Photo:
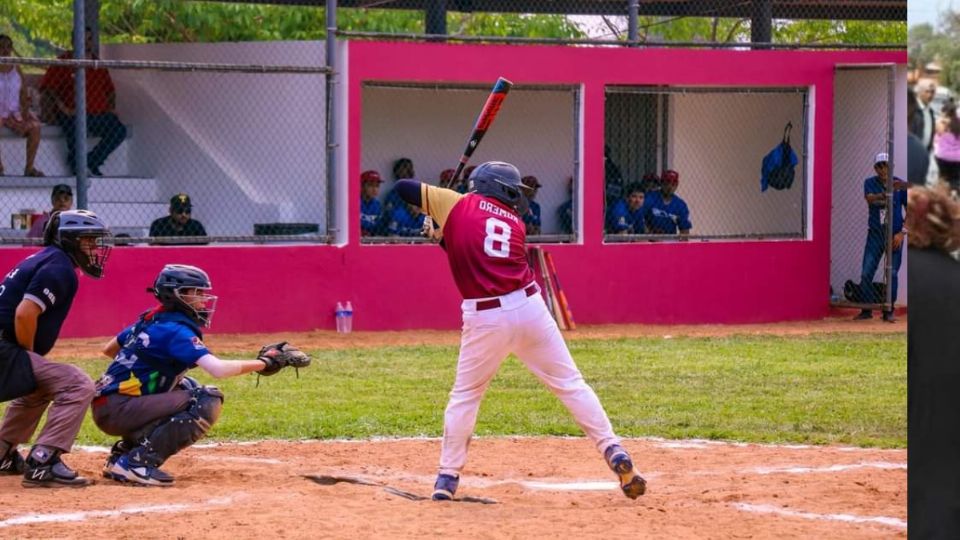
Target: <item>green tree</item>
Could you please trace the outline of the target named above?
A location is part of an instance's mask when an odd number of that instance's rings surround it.
[[[326,13],[324,7],[281,6],[173,0],[102,0],[100,12],[101,41],[131,43],[255,41],[280,40],[322,40],[326,34]],[[465,35],[550,37],[574,38],[583,36],[578,28],[562,15],[532,15],[450,12],[448,16],[448,30],[450,34]],[[6,0],[0,7],[0,21],[16,21],[26,41],[45,43],[54,48],[70,49],[72,33],[72,0]],[[385,9],[344,9],[338,10],[338,27],[344,30],[391,33],[424,33],[424,15],[422,11]]]
[[[241,3],[201,2],[177,0],[102,0],[100,10],[101,41],[127,43],[292,40],[315,40],[325,38],[326,14],[322,6],[278,6]],[[47,54],[54,49],[70,49],[73,0],[4,0],[0,5],[0,29],[9,29],[22,55]],[[779,20],[774,22],[774,41],[778,43],[824,43],[877,44],[905,43],[907,35],[906,22]],[[451,35],[568,38],[583,38],[585,33],[565,16],[498,13],[470,13],[448,12],[448,31]],[[642,17],[639,22],[642,40],[673,42],[750,42],[750,25],[748,19],[689,17]],[[422,11],[385,9],[343,9],[338,10],[338,26],[344,30],[391,33],[424,33],[424,15]]]
[[[954,88],[960,87],[960,14],[951,13],[942,18],[941,29],[935,29],[929,24],[918,25],[910,28],[908,45],[910,68],[918,68],[934,61],[940,63],[942,70],[940,78],[941,84]]]

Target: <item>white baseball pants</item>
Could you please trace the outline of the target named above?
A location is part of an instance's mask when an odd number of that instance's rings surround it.
[[[463,326],[456,378],[446,409],[439,473],[457,475],[466,464],[468,446],[474,431],[478,412],[483,395],[503,361],[511,352],[560,399],[601,454],[610,445],[619,443],[601,403],[576,366],[556,323],[551,316],[540,294],[529,296],[522,289],[498,298],[502,307],[477,311],[477,303],[483,300],[466,300],[462,303]]]

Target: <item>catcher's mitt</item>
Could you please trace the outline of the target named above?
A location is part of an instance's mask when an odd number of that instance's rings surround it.
[[[257,373],[262,376],[272,376],[288,366],[297,369],[309,366],[311,362],[311,358],[306,354],[287,342],[281,342],[279,343],[266,345],[262,347],[258,354],[257,359],[265,363],[265,368]]]

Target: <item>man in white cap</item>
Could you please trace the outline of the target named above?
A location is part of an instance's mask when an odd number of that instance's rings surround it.
[[[887,206],[887,186],[890,178],[888,153],[880,153],[875,156],[874,163],[875,176],[871,176],[864,181],[864,193],[868,208],[868,228],[862,263],[862,269],[860,287],[861,303],[884,303],[886,299],[878,294],[873,285],[873,279],[882,256],[886,250],[886,223],[890,216]],[[893,186],[892,248],[891,297],[894,302],[897,298],[898,284],[898,273],[901,263],[903,241],[906,233],[903,226],[907,202],[906,182],[894,177]],[[887,322],[895,322],[895,317],[890,305],[886,305],[883,310],[883,320]],[[864,309],[854,319],[859,320],[872,318],[872,310]]]

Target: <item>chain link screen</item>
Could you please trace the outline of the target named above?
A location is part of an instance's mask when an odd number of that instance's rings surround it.
[[[50,211],[67,189],[73,194],[72,206],[90,208],[106,221],[121,243],[188,244],[239,241],[327,241],[328,193],[326,162],[326,97],[324,69],[298,66],[131,61],[109,61],[85,68],[88,136],[79,150],[86,156],[86,171],[81,169],[73,134],[78,130],[74,82],[76,60],[52,61],[34,60],[22,79],[31,89],[22,114],[28,142],[34,129],[40,136],[32,165],[26,162],[31,154],[20,134],[8,129],[0,134],[0,152],[7,175],[2,184],[4,195],[0,200],[0,215],[5,219],[0,234],[9,243],[37,243],[44,214]],[[79,172],[85,172],[86,182],[78,183]]]
[[[800,88],[690,88],[608,86],[606,94],[605,119],[605,242],[658,241],[682,239],[715,240],[804,238],[807,194],[806,151],[807,90]],[[783,164],[782,174],[775,172]]]

